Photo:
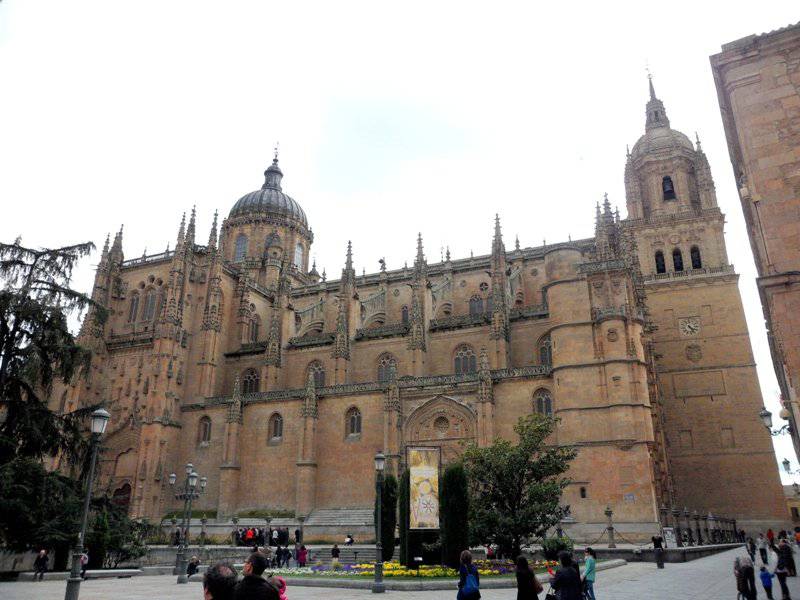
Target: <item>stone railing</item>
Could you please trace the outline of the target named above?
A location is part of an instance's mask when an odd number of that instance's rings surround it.
[[[609,318],[614,318],[619,317],[644,320],[644,315],[642,311],[639,307],[635,307],[628,304],[625,304],[620,306],[606,307],[600,307],[592,308],[591,313],[593,322]]]
[[[269,289],[251,281],[248,282],[249,287],[258,292],[264,296],[271,299],[273,298],[275,293],[274,289]]]
[[[293,337],[288,340],[288,347],[292,348],[311,347],[332,344],[335,338],[335,333],[320,333],[318,334],[313,334],[297,337]]]
[[[538,305],[530,305],[511,309],[509,313],[509,318],[511,321],[534,318],[543,318],[549,316],[549,308],[546,302]]]
[[[152,255],[147,255],[137,258],[130,259],[122,261],[122,267],[124,268],[142,265],[144,264],[168,260],[174,256],[174,251],[166,251],[164,252]]]
[[[409,325],[406,323],[394,323],[376,327],[359,329],[356,329],[355,340],[377,339],[381,338],[406,335],[409,331]]]
[[[264,352],[266,350],[267,342],[265,341],[243,344],[235,351],[225,353],[225,357],[233,357],[243,355],[256,354]]]
[[[144,345],[152,343],[154,338],[154,331],[149,331],[135,332],[124,334],[110,334],[107,343],[108,349]]]
[[[681,271],[643,275],[642,278],[645,283],[649,283],[668,280],[683,280],[691,278],[720,276],[734,274],[735,270],[733,265],[727,265],[719,267],[711,267],[696,269],[689,269]]]
[[[625,264],[623,260],[619,259],[612,259],[614,260],[609,260],[589,262],[582,263],[578,267],[580,273],[592,273],[610,270],[620,270],[625,268]]]
[[[479,314],[460,315],[440,318],[431,320],[429,326],[430,331],[435,331],[478,326],[491,323],[491,312],[484,312]]]

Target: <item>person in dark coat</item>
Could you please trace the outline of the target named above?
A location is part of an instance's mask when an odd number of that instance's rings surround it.
[[[234,568],[230,564],[224,563],[217,563],[208,569],[204,575],[203,582],[204,600],[233,600],[234,596],[234,592],[237,582],[237,574]]]
[[[331,557],[338,560],[340,556],[340,550],[338,546],[338,544],[334,544],[333,548],[331,550]]]
[[[783,559],[785,565],[788,571],[789,576],[792,577],[796,576],[796,567],[793,555],[793,550],[785,538],[781,539],[777,547],[778,560]]]
[[[472,556],[469,550],[463,550],[460,556],[459,576],[457,600],[475,600],[480,599],[480,592],[477,590],[477,595],[470,598],[465,598],[465,594],[463,589],[467,582],[467,577],[472,574],[478,587],[480,586],[480,580],[478,570],[472,563]]]
[[[191,576],[197,573],[200,562],[197,556],[193,556],[187,565],[187,576]]]
[[[518,556],[516,563],[516,568],[515,572],[517,585],[517,600],[538,600],[538,594],[543,588],[536,578],[534,573],[527,560],[524,556]]]
[[[44,573],[47,572],[48,568],[49,558],[45,549],[41,549],[34,562],[34,581],[42,581]]]
[[[556,590],[559,594],[559,600],[582,600],[582,585],[580,576],[577,565],[575,565],[569,552],[563,551],[559,553],[559,560],[561,567],[556,573],[551,585],[553,590]]]
[[[267,566],[267,560],[265,555],[261,553],[253,553],[248,558],[243,567],[244,578],[237,584],[234,593],[233,600],[280,600],[277,589],[264,579],[262,575]]]

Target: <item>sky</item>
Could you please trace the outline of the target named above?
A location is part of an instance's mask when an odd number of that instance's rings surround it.
[[[278,141],[284,190],[303,206],[315,236],[311,254],[332,279],[340,276],[348,240],[352,240],[357,273],[376,271],[383,256],[391,270],[414,258],[417,232],[422,232],[428,262],[437,262],[448,245],[454,258],[489,252],[495,212],[500,215],[507,248],[518,234],[522,247],[593,236],[595,203],[607,193],[625,216],[624,181],[625,148],[644,133],[648,67],[674,128],[701,139],[715,178],[719,204],[727,219],[726,234],[729,256],[737,271],[765,402],[779,426],[777,394],[755,282],[755,269],[730,166],[709,59],[724,43],[798,22],[800,13],[793,2],[509,2],[330,2],[3,0],[0,11],[0,241],[21,237],[26,245],[52,247],[90,240],[100,248],[107,233],[125,226],[124,249],[127,259],[173,247],[182,212],[197,208],[198,243],[205,243],[215,209],[224,217],[240,196],[259,188]],[[98,252],[78,267],[74,287],[90,290]],[[787,457],[798,467],[787,435],[775,439],[777,461]]]

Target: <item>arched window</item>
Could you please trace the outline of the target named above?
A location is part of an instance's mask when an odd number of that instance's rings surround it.
[[[198,443],[206,443],[210,442],[211,438],[211,425],[212,425],[210,417],[204,416],[199,420],[198,429]]]
[[[378,357],[377,366],[378,364],[377,372],[378,382],[389,382],[392,376],[392,371],[396,372],[397,364],[396,358],[391,353],[383,353]]]
[[[362,420],[361,414],[357,407],[351,407],[346,414],[346,434],[349,436],[356,436],[361,434]]]
[[[666,268],[664,255],[662,251],[658,250],[655,254],[655,259],[656,273],[666,273]]]
[[[675,248],[672,253],[674,271],[678,272],[682,272],[684,269],[682,255],[681,251],[679,249]]]
[[[306,381],[307,381],[309,373],[313,373],[314,383],[316,388],[325,387],[325,372],[323,364],[319,361],[315,360],[310,363],[307,368],[306,375]]]
[[[535,391],[533,398],[533,407],[536,413],[549,417],[551,417],[553,413],[553,406],[552,397],[549,391],[543,388]]]
[[[538,348],[539,363],[544,366],[552,366],[552,344],[549,335],[540,340]]]
[[[134,293],[131,297],[130,305],[129,309],[128,322],[135,322],[138,313],[139,305],[139,293]]]
[[[587,488],[585,487],[580,487],[580,498],[583,499],[587,498]]]
[[[146,292],[144,306],[142,316],[142,320],[146,321],[151,320],[154,318],[156,310],[156,305],[158,296],[155,290],[152,289]]]
[[[690,254],[692,269],[702,269],[702,263],[700,251],[698,246],[692,246],[690,250]]]
[[[260,318],[258,315],[254,315],[250,322],[249,331],[249,342],[253,343],[257,342],[259,338]]]
[[[477,362],[476,355],[471,346],[463,345],[458,347],[454,355],[454,369],[456,374],[469,374],[477,372]]]
[[[670,176],[664,176],[662,180],[662,184],[663,198],[665,201],[670,200],[674,200],[676,197],[673,182]]]
[[[246,235],[241,234],[235,239],[234,258],[233,257],[234,262],[239,262],[245,259],[247,253],[248,239]]]
[[[304,249],[302,243],[297,243],[295,247],[294,261],[294,265],[299,269],[303,269]]]
[[[401,321],[404,325],[409,323],[409,313],[408,306],[403,305],[401,309]]]
[[[283,436],[283,417],[278,413],[273,413],[270,418],[268,424],[268,432],[269,442],[272,443],[279,442]]]
[[[478,315],[484,312],[483,304],[483,300],[479,295],[475,295],[470,298],[469,303],[469,315]]]
[[[242,394],[249,394],[259,392],[259,386],[260,378],[258,372],[254,369],[249,369],[244,372],[242,379]]]

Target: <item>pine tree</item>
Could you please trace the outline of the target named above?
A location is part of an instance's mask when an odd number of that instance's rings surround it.
[[[460,552],[469,547],[468,517],[469,504],[468,499],[468,485],[465,471],[462,463],[456,463],[447,467],[442,478],[440,507],[442,524],[442,542],[444,563],[452,567],[457,568],[459,564]]]

